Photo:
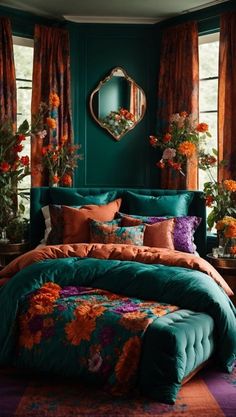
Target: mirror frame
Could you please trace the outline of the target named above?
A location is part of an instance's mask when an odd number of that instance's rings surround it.
[[[90,111],[92,116],[99,125],[104,129],[117,141],[119,141],[122,137],[136,126],[143,118],[146,112],[146,96],[143,89],[131,78],[123,68],[118,66],[118,67],[113,68],[109,75],[107,76],[102,80],[101,80],[95,89],[91,94],[89,103]],[[116,135],[98,119],[94,112],[93,107],[93,99],[96,93],[100,90],[102,86],[112,78],[114,73],[119,70],[123,72],[125,78],[130,84],[132,83],[142,92],[143,96],[143,110],[141,115],[139,119],[132,124],[134,125],[131,126],[122,133],[118,135]]]

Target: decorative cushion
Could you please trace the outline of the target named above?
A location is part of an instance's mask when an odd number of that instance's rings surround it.
[[[156,197],[152,196],[137,194],[131,191],[127,191],[127,199],[128,213],[133,214],[151,216],[186,216],[188,213],[188,209],[191,202],[193,198],[193,194],[189,192],[184,193],[175,195],[165,195]]]
[[[53,186],[50,190],[50,200],[52,204],[60,205],[75,206],[82,206],[90,204],[103,205],[115,200],[117,196],[117,191],[109,191],[101,194],[95,195],[90,195],[84,196],[75,191],[77,189],[69,188],[57,187],[53,188]]]
[[[142,246],[143,244],[145,225],[141,225],[132,227],[120,227],[114,224],[107,224],[90,220],[90,243],[111,243],[128,244],[133,245]]]
[[[195,253],[196,249],[196,246],[194,242],[194,234],[201,221],[201,218],[194,216],[185,216],[181,217],[177,217],[171,218],[174,220],[173,237],[174,249],[179,251],[191,253]],[[121,226],[132,226],[145,223],[146,224],[153,225],[157,223],[165,222],[168,219],[165,217],[135,216],[129,216],[125,214],[119,213],[122,218]],[[145,234],[146,235],[148,229],[146,229]],[[167,245],[163,247],[168,247]],[[145,243],[145,236],[144,241]]]
[[[59,244],[63,242],[63,225],[62,210],[61,205],[48,205],[43,207],[42,208],[42,212],[44,217],[46,230],[45,228],[45,230],[44,239],[40,242],[43,244],[52,245]]]
[[[173,233],[174,229],[174,219],[169,219],[150,225],[146,224],[146,228],[144,234],[144,246],[164,248],[175,250],[174,243]],[[137,226],[139,224],[143,224],[141,220],[136,218],[128,217],[122,217],[121,225],[123,226],[132,228]]]
[[[63,231],[63,243],[84,243],[89,242],[90,234],[89,219],[97,220],[102,222],[114,220],[115,215],[119,210],[121,203],[122,199],[120,198],[105,205],[88,205],[84,206],[79,209],[74,208],[66,206],[62,206],[64,230]]]

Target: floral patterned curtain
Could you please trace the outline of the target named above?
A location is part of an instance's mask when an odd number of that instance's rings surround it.
[[[165,29],[163,34],[161,46],[160,67],[158,91],[158,127],[163,133],[168,125],[171,114],[184,111],[195,115],[198,119],[199,103],[198,99],[199,83],[198,39],[198,30],[196,22],[188,22],[177,26]],[[197,166],[196,159],[193,159],[188,168],[187,174],[185,177],[179,173],[166,169],[162,171],[161,187],[169,189],[197,189]]]
[[[218,131],[219,161],[224,160],[228,162],[227,166],[221,166],[219,170],[219,180],[232,178],[236,179],[236,12],[229,12],[221,15],[220,34],[219,74],[218,112]]]
[[[14,123],[16,123],[16,88],[15,69],[14,65],[13,44],[11,27],[10,20],[4,17],[0,17],[0,122],[3,122],[4,118],[10,119]]]
[[[37,25],[35,26],[34,45],[33,80],[32,101],[32,114],[36,114],[38,110],[40,102],[44,102],[49,103],[49,97],[52,92],[56,93],[60,99],[60,105],[58,109],[57,128],[57,139],[59,144],[62,136],[67,136],[69,143],[72,139],[71,105],[70,100],[70,60],[69,35],[67,31],[61,29]],[[42,155],[43,138],[36,136],[32,139],[31,154],[32,186],[37,186],[48,185],[48,181],[43,170],[41,154]]]

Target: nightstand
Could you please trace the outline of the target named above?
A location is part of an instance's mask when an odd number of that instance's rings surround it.
[[[211,253],[207,255],[207,259],[214,267],[223,277],[234,293],[234,296],[231,298],[235,306],[236,304],[236,258],[232,258],[220,257],[217,258],[213,257]]]
[[[12,260],[18,256],[28,251],[29,249],[29,245],[28,241],[23,243],[0,243],[0,267],[3,267]]]

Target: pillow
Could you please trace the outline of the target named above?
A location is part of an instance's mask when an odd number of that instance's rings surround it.
[[[144,246],[164,248],[175,250],[174,243],[173,233],[174,229],[174,219],[167,219],[169,220],[164,220],[151,225],[146,224],[144,235]],[[127,217],[123,217],[121,224],[123,226],[132,228],[137,226],[139,224],[143,224],[141,220],[136,218]]]
[[[90,220],[90,243],[111,243],[128,244],[133,245],[142,246],[143,244],[145,225],[141,225],[132,227],[120,227],[113,224],[107,224]]]
[[[195,253],[196,249],[196,246],[194,242],[194,234],[197,228],[201,222],[201,218],[194,216],[185,216],[181,217],[173,217],[174,222],[173,237],[174,249],[179,251],[191,253]],[[121,226],[131,226],[143,223],[153,225],[157,223],[163,222],[167,220],[166,217],[159,217],[137,216],[130,216],[120,213],[119,214],[122,219]]]
[[[193,193],[188,192],[175,195],[171,195],[153,196],[137,194],[133,192],[127,191],[127,205],[129,213],[133,214],[151,216],[186,216],[188,213],[188,209],[191,202],[193,198]]]
[[[117,191],[109,191],[101,194],[95,195],[88,195],[84,196],[75,191],[77,189],[65,188],[61,187],[57,188],[52,187],[50,190],[50,202],[53,204],[57,204],[71,206],[78,206],[94,204],[99,205],[106,204],[116,199],[117,195]]]
[[[61,205],[48,205],[41,208],[44,217],[45,223],[45,228],[46,226],[44,237],[41,241],[42,244],[52,245],[59,244],[63,242],[63,225],[62,210]]]
[[[89,219],[101,221],[109,221],[114,220],[115,215],[119,210],[121,203],[122,199],[120,198],[105,205],[88,205],[84,206],[79,209],[74,208],[66,206],[62,206],[62,212],[64,228],[63,233],[63,243],[88,243],[90,236]]]

